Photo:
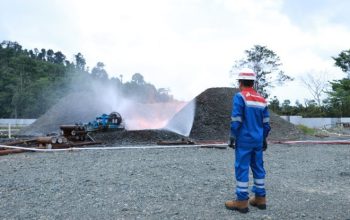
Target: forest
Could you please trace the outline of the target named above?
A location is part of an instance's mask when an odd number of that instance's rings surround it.
[[[109,78],[103,62],[99,62],[90,70],[86,65],[86,61],[84,57],[80,52],[74,55],[75,60],[71,61],[67,60],[66,55],[59,51],[54,51],[51,49],[24,49],[19,43],[10,41],[3,41],[0,45],[0,118],[36,118],[44,113],[62,97],[72,92],[90,90],[95,83],[99,83],[104,85],[113,87],[125,97],[133,99],[140,102],[166,102],[174,99],[167,88],[157,88],[153,85],[145,81],[143,76],[139,73],[135,73],[129,81],[122,82],[123,76]]]

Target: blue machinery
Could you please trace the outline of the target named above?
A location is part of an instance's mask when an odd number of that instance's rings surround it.
[[[64,125],[59,126],[61,130],[61,134],[69,140],[74,141],[85,141],[86,137],[89,136],[88,133],[89,132],[114,131],[119,130],[125,130],[125,127],[122,121],[122,119],[121,115],[117,112],[113,112],[109,114],[101,114],[103,115],[97,117],[94,121],[89,122],[86,124]]]
[[[108,115],[107,114],[103,114],[95,118],[97,119],[83,126],[85,127],[87,132],[94,131],[98,131],[117,130],[124,130],[125,128],[123,124],[122,123],[122,119],[121,115],[117,112],[113,112]]]

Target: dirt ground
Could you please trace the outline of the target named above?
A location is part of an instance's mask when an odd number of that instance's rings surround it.
[[[96,147],[113,146],[114,150],[92,150],[40,153],[28,153],[14,154],[0,157],[0,219],[350,219],[350,145],[299,144],[293,145],[270,144],[265,154],[265,165],[267,172],[266,182],[268,205],[268,210],[262,211],[251,207],[249,213],[245,215],[225,209],[224,202],[229,199],[233,199],[235,186],[233,164],[234,158],[232,149],[176,148],[152,149],[136,149],[140,147],[153,145],[160,140],[178,140],[185,137],[178,134],[161,129],[99,133],[93,137],[105,144]],[[230,118],[232,104],[232,97],[237,90],[230,88],[210,88],[197,96],[193,101],[196,106],[192,130],[188,138],[195,140],[209,140],[228,141]],[[74,112],[79,106],[69,97],[64,100],[69,103],[62,113],[59,108],[53,108],[25,130],[31,134],[44,133],[52,129],[56,129],[61,122],[67,123],[74,118],[81,117],[91,118],[97,114],[98,109],[84,108],[85,112]],[[271,112],[270,122],[272,130],[268,140],[298,140],[307,138],[293,125]],[[169,124],[181,121],[187,113],[185,105],[184,109],[176,113]],[[121,146],[137,147],[132,149],[117,149]],[[71,113],[67,119],[66,112]]]
[[[349,145],[290,145],[270,144],[265,154],[266,182],[268,205],[267,210],[263,211],[250,207],[249,214],[241,214],[225,209],[224,204],[226,200],[234,198],[234,186],[235,188],[233,165],[234,158],[232,149],[221,150],[217,149],[183,148],[110,150],[44,153],[25,153],[9,155],[0,157],[0,219],[350,219],[350,150]]]

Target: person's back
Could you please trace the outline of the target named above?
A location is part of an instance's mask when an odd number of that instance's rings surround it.
[[[264,118],[269,117],[267,110],[267,104],[264,98],[260,95],[251,87],[243,88],[240,93],[237,93],[235,99],[237,99],[236,101],[240,103],[240,106],[243,106],[243,110],[241,109],[233,109],[233,117],[240,115],[239,112],[243,112],[243,118],[241,127],[236,135],[236,144],[247,147],[253,147],[262,146],[263,134],[263,124]]]
[[[226,208],[244,213],[249,211],[248,206],[249,192],[248,194],[249,180],[249,166],[253,172],[254,184],[252,190],[255,195],[249,202],[252,206],[256,206],[260,209],[266,209],[265,172],[263,165],[263,149],[267,148],[266,139],[270,130],[269,119],[269,113],[267,108],[267,104],[264,98],[253,89],[254,82],[256,79],[256,75],[252,70],[248,69],[240,72],[239,77],[240,92],[235,95],[233,99],[233,108],[231,118],[231,134],[229,146],[235,149],[235,165],[236,187],[236,200],[230,200],[225,203]]]

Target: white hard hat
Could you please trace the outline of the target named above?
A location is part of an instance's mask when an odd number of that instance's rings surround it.
[[[238,80],[254,80],[255,82],[256,78],[256,75],[252,69],[248,68],[245,68],[241,69],[238,75]]]

